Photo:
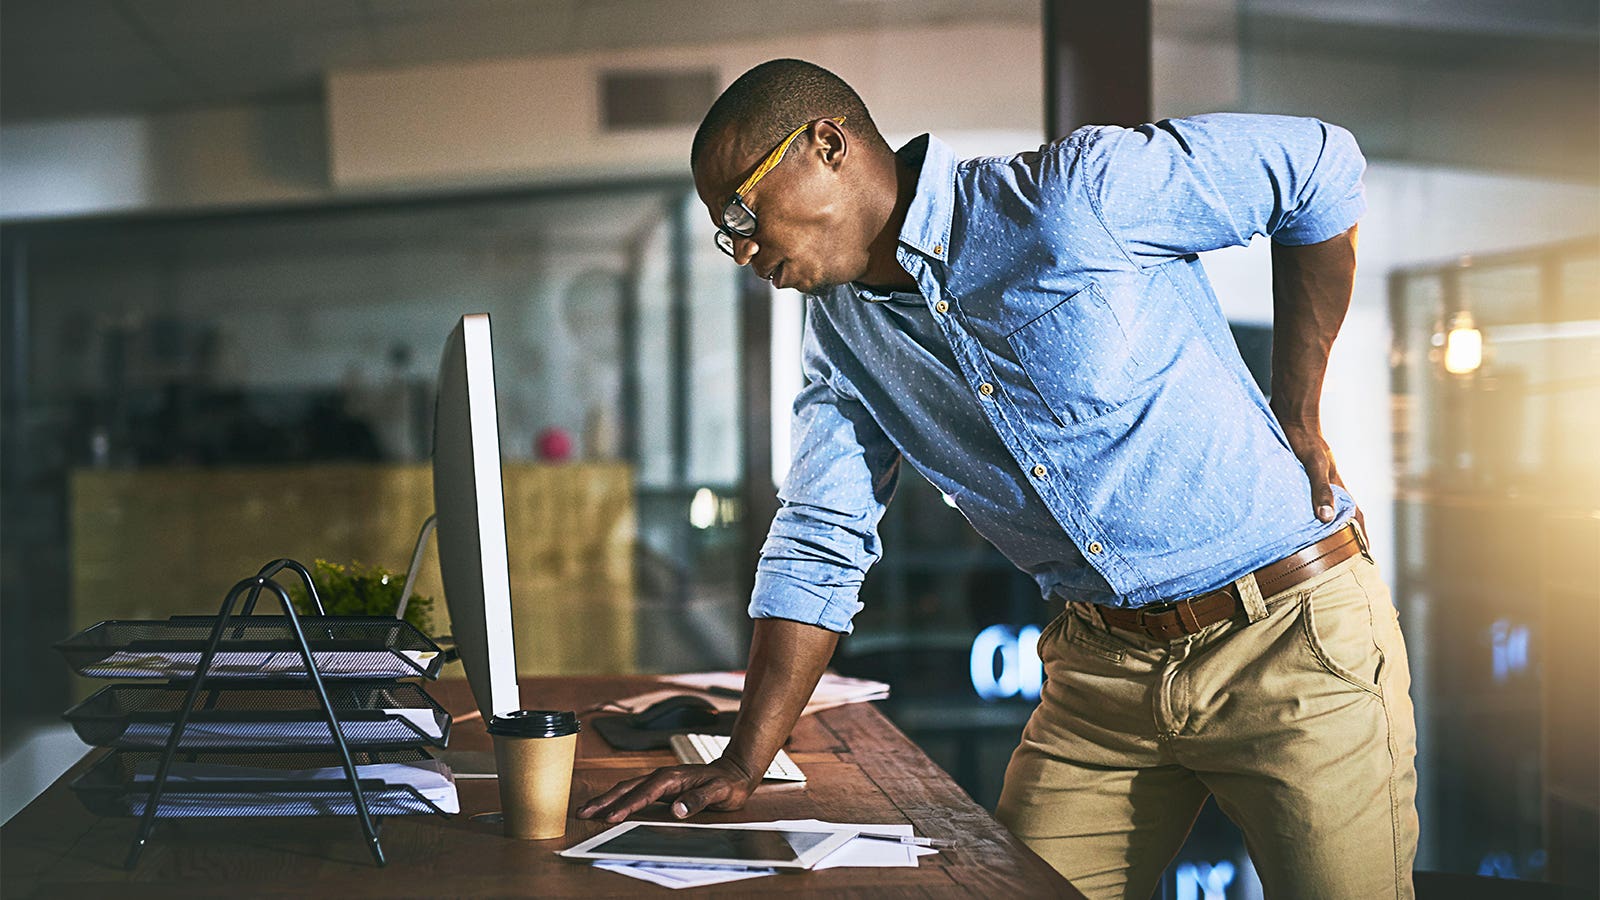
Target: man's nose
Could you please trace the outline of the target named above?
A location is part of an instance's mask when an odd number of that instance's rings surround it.
[[[759,252],[759,246],[753,238],[737,237],[734,240],[734,258],[737,264],[741,266],[748,265],[753,257]]]

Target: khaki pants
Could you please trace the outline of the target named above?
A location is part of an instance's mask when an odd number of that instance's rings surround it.
[[[1242,586],[1255,622],[1221,622],[1171,643],[1105,625],[1088,604],[1073,604],[1039,636],[1046,686],[1008,767],[997,817],[1089,898],[1150,897],[1209,794],[1240,828],[1268,899],[1412,897],[1411,872],[1419,832],[1415,807],[1415,729],[1406,654],[1389,593],[1369,558],[1361,554],[1287,591],[1260,600],[1252,579]]]

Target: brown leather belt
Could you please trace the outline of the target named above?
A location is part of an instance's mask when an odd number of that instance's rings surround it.
[[[1244,615],[1244,607],[1235,583],[1223,588],[1185,600],[1130,609],[1099,607],[1098,611],[1107,625],[1140,632],[1161,640],[1173,640],[1197,632],[1212,624]],[[1339,531],[1253,573],[1262,598],[1267,598],[1304,582],[1361,552],[1363,541],[1356,525],[1352,523]]]

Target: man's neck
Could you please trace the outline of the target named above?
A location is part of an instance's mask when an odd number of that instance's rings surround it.
[[[893,167],[895,183],[895,199],[883,225],[868,248],[869,258],[867,269],[857,281],[864,286],[886,293],[895,290],[916,289],[917,284],[914,278],[902,268],[898,258],[899,237],[915,194],[920,172],[895,156]]]

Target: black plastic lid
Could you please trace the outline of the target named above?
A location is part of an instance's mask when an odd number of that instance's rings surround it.
[[[571,711],[533,710],[518,710],[492,717],[486,730],[492,735],[531,738],[567,736],[578,733],[581,727],[577,714]]]

